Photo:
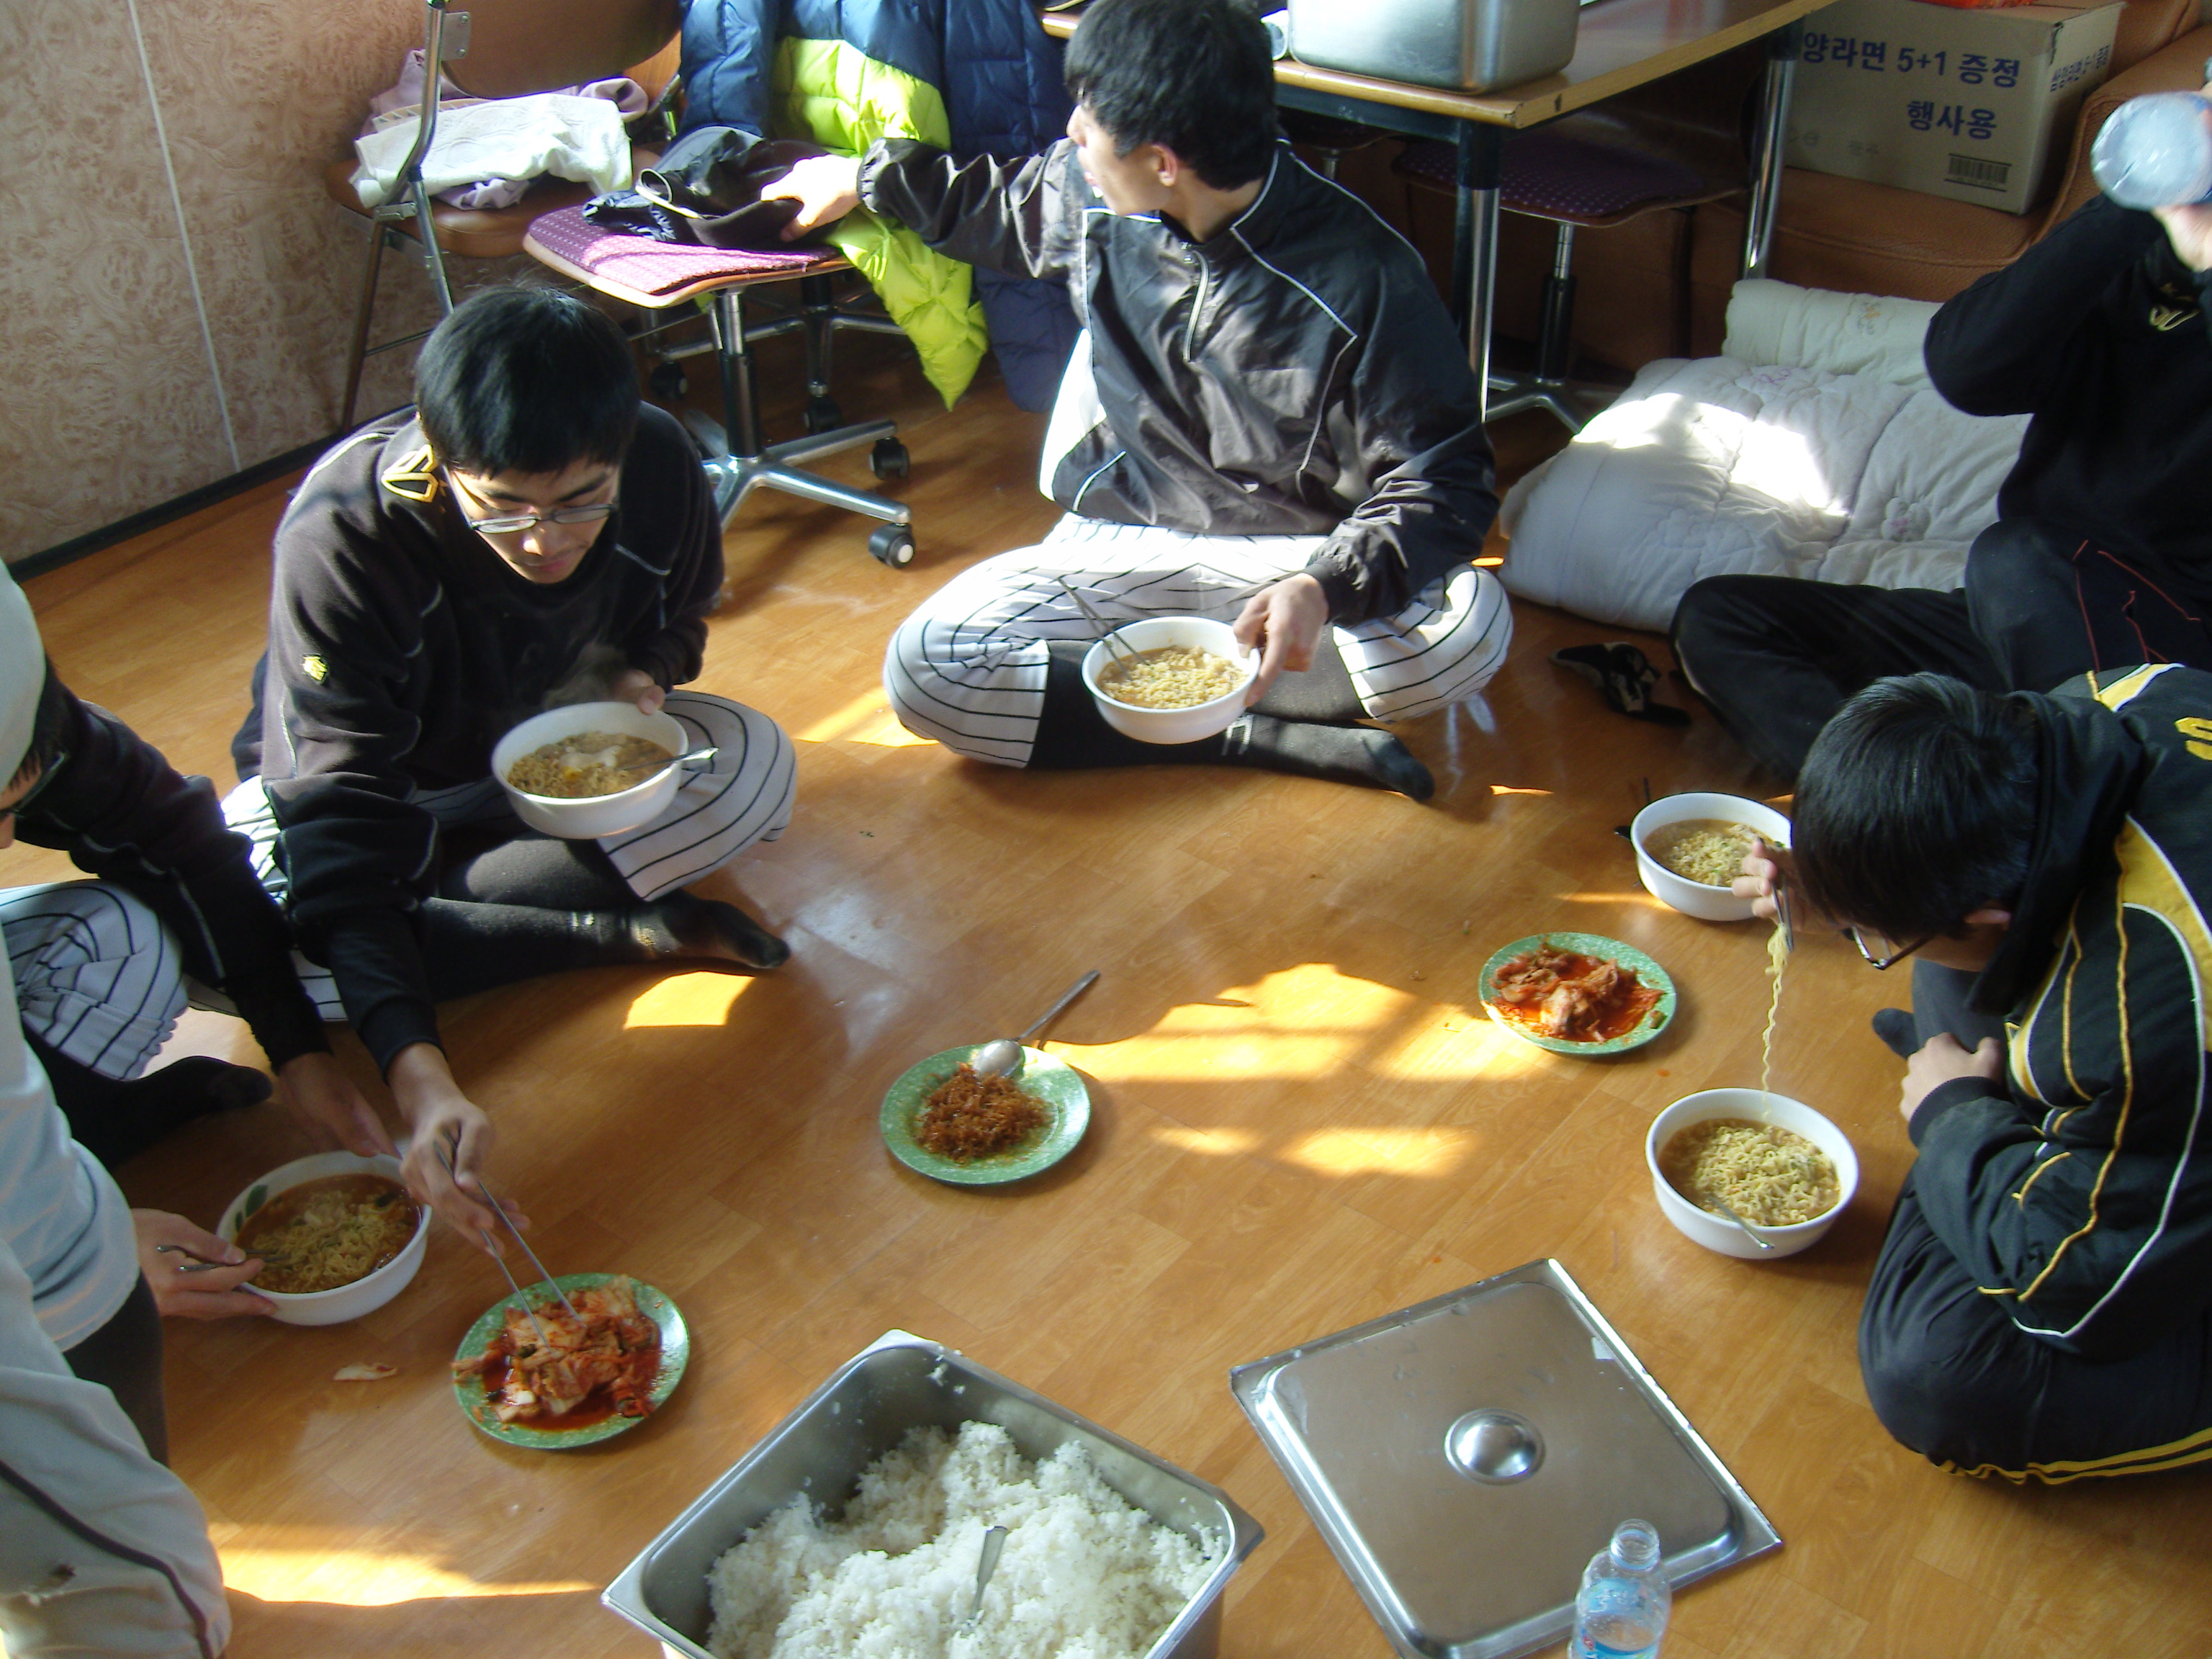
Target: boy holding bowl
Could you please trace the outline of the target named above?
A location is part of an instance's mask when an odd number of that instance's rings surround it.
[[[497,1226],[476,1184],[494,1132],[454,1078],[439,1040],[434,1004],[444,998],[566,968],[687,957],[769,970],[788,957],[784,943],[735,906],[683,890],[788,823],[794,788],[794,750],[773,720],[734,702],[672,689],[696,676],[723,572],[719,522],[696,453],[671,416],[640,404],[631,353],[615,325],[580,300],[553,290],[506,289],[472,296],[434,330],[417,360],[416,403],[344,438],[309,471],[276,532],[269,650],[254,679],[254,708],[233,744],[241,780],[225,813],[254,843],[258,873],[284,903],[306,958],[301,979],[329,1018],[348,1018],[379,1065],[414,1136],[405,1165],[410,1188],[472,1238]],[[641,827],[588,842],[526,831],[489,770],[493,744],[513,726],[545,708],[596,699],[630,701],[682,721],[692,748],[715,748],[712,768],[690,772],[669,807]]]

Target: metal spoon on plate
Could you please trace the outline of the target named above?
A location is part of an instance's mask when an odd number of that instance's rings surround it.
[[[1044,1029],[1061,1011],[1099,978],[1099,971],[1095,969],[1086,974],[1068,989],[1042,1018],[1015,1038],[995,1039],[979,1048],[969,1063],[978,1076],[1004,1075],[1010,1078],[1018,1074],[1024,1061],[1024,1045],[1027,1039]]]

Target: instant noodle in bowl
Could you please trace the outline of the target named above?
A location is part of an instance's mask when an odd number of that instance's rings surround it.
[[[551,836],[584,839],[622,833],[648,823],[666,810],[686,775],[680,760],[687,747],[685,727],[665,711],[647,714],[629,702],[597,702],[565,706],[524,720],[502,737],[492,750],[491,769],[517,815],[528,825]],[[568,794],[566,790],[622,780],[617,770],[632,757],[623,751],[635,739],[654,745],[672,758],[628,787],[595,794]],[[525,784],[546,777],[561,793],[541,793],[516,783],[518,766]],[[589,753],[576,752],[572,739],[587,738]],[[540,752],[550,748],[557,752],[540,762]]]
[[[1724,1255],[1761,1260],[1794,1254],[1819,1241],[1853,1200],[1858,1179],[1858,1161],[1849,1140],[1829,1119],[1798,1101],[1749,1088],[1723,1088],[1695,1093],[1670,1105],[1655,1119],[1646,1136],[1646,1158],[1660,1209],[1672,1224],[1692,1241]],[[1756,1215],[1738,1210],[1771,1249],[1763,1250],[1727,1217],[1703,1207],[1668,1179],[1670,1168],[1679,1175],[1691,1143],[1677,1140],[1687,1131],[1693,1141],[1717,1133],[1705,1125],[1747,1125],[1784,1131],[1780,1137],[1747,1136],[1740,1130],[1720,1130],[1717,1156],[1738,1171],[1732,1190],[1784,1206],[1802,1194],[1833,1194],[1833,1202],[1805,1219],[1778,1225],[1759,1225]],[[1790,1138],[1809,1144],[1810,1156]]]
[[[1775,809],[1752,799],[1718,793],[1692,793],[1662,797],[1648,804],[1632,822],[1631,835],[1639,876],[1647,890],[1674,909],[1702,920],[1741,921],[1753,916],[1753,900],[1736,897],[1729,886],[1753,837],[1776,848],[1789,846],[1790,820]]]
[[[283,1251],[289,1277],[368,1270],[326,1290],[285,1293],[268,1289],[256,1279],[248,1286],[271,1301],[278,1322],[300,1325],[331,1325],[360,1317],[390,1302],[410,1282],[422,1264],[428,1233],[428,1212],[414,1206],[403,1191],[392,1200],[383,1183],[399,1186],[400,1165],[395,1158],[335,1152],[295,1160],[259,1178],[231,1202],[215,1231],[225,1239],[252,1250],[255,1232],[270,1232],[262,1248]],[[398,1205],[412,1221],[396,1252],[389,1248],[400,1233],[390,1212]],[[263,1227],[250,1224],[266,1210]],[[300,1191],[321,1182],[315,1194]],[[320,1196],[311,1210],[303,1201]],[[289,1194],[293,1201],[276,1208]]]
[[[1196,617],[1153,617],[1123,624],[1089,649],[1082,663],[1082,676],[1103,718],[1116,730],[1142,741],[1170,744],[1198,741],[1224,731],[1244,711],[1247,690],[1258,666],[1258,655],[1239,645],[1229,624]]]

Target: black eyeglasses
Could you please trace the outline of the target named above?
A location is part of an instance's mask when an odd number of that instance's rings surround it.
[[[58,750],[43,763],[38,777],[23,794],[14,802],[0,808],[0,817],[10,817],[27,812],[62,769],[69,757],[67,750]]]
[[[464,510],[460,515],[477,533],[495,535],[521,533],[547,523],[562,526],[593,522],[605,520],[615,513],[617,503],[612,500],[604,502],[556,508],[549,512],[495,513],[478,518]],[[491,506],[460,483],[449,470],[446,472],[457,496],[478,506]]]
[[[1844,930],[1852,941],[1863,958],[1876,971],[1884,971],[1912,955],[1940,935],[1935,933],[1928,934],[1904,948],[1889,950],[1886,954],[1878,955],[1869,948],[1865,936],[1857,926],[1852,925]],[[1877,933],[1875,936],[1886,946],[1893,943]]]

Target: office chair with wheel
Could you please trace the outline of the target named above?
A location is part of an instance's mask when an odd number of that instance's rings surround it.
[[[762,442],[750,343],[763,335],[810,326],[803,311],[749,330],[744,318],[744,297],[750,289],[770,283],[827,278],[851,266],[841,254],[821,249],[736,250],[659,242],[642,236],[605,231],[586,221],[580,208],[567,208],[538,218],[526,234],[525,250],[545,264],[601,294],[653,312],[696,300],[707,301],[724,403],[724,452],[704,458],[726,527],[755,487],[765,486],[884,521],[869,538],[869,552],[890,568],[904,568],[915,557],[910,509],[902,502],[848,488],[800,468],[805,461],[869,443],[871,468],[879,480],[906,477],[909,458],[890,419],[853,422],[773,445]]]

